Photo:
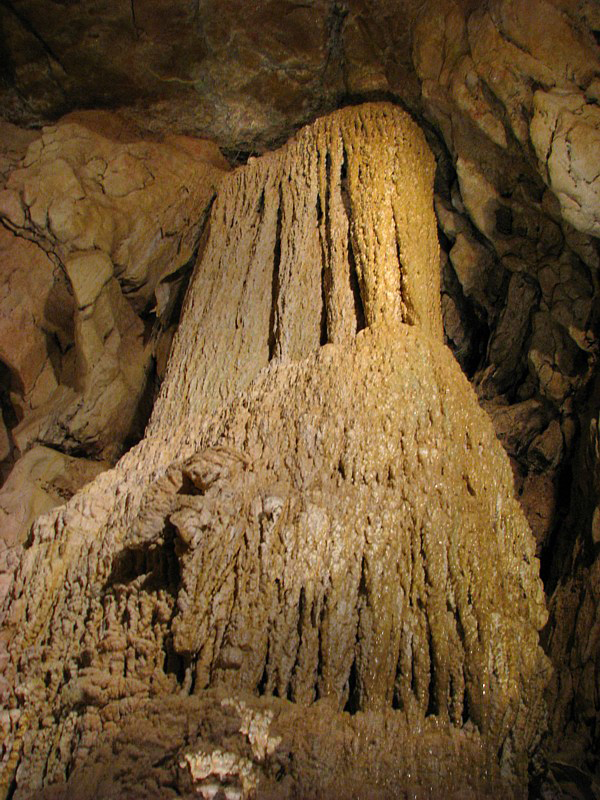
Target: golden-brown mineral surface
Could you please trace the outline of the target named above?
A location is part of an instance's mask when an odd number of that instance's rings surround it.
[[[464,376],[442,341],[437,237],[432,206],[433,161],[422,133],[406,114],[387,104],[372,104],[342,110],[304,129],[286,146],[223,177],[212,211],[209,238],[192,280],[163,387],[144,440],[59,510],[37,521],[5,603],[6,685],[4,792],[16,798],[160,797],[249,798],[526,796],[527,765],[545,723],[542,695],[550,673],[537,636],[547,617],[533,538],[515,497],[509,462]]]

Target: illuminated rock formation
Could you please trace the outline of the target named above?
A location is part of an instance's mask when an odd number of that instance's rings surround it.
[[[69,116],[31,142],[18,168],[12,170],[0,197],[0,217],[14,236],[1,229],[9,255],[2,264],[12,266],[13,290],[17,289],[30,340],[24,346],[14,331],[19,321],[10,305],[10,293],[1,304],[4,340],[0,355],[13,374],[14,392],[19,386],[19,425],[11,432],[15,443],[23,453],[35,442],[109,459],[122,453],[122,445],[135,427],[152,369],[153,350],[148,328],[148,309],[154,307],[159,318],[167,319],[178,274],[198,249],[200,236],[225,162],[214,144],[186,137],[167,137],[161,142],[145,140],[115,114],[83,113]],[[27,275],[38,291],[26,292],[25,279],[13,264],[32,260],[36,271]]]
[[[5,577],[38,514],[60,504],[101,470],[111,466],[128,446],[141,437],[151,408],[156,380],[161,379],[187,279],[199,247],[215,189],[226,165],[215,144],[187,137],[167,137],[162,142],[145,140],[117,115],[97,112],[74,114],[36,136],[5,125],[0,128],[1,150],[12,142],[12,150],[0,153],[0,173],[5,159],[7,176],[0,194],[0,398],[8,428],[0,424],[0,476],[9,478],[0,491],[0,598],[4,591]]]
[[[288,145],[224,176],[211,212],[209,239],[192,280],[162,391],[143,441],[58,511],[37,521],[7,599],[4,776],[4,791],[16,798],[47,797],[164,797],[168,796],[293,797],[365,796],[526,796],[527,764],[544,727],[543,693],[550,671],[537,639],[546,614],[533,537],[513,494],[510,465],[484,412],[442,339],[438,250],[432,202],[433,160],[421,132],[405,113],[390,105],[367,105],[336,112],[300,132]]]

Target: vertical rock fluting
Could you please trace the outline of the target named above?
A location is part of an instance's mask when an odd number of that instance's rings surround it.
[[[326,343],[346,344],[365,326],[386,320],[418,324],[423,331],[441,340],[442,328],[439,295],[438,243],[429,189],[435,166],[422,134],[398,109],[366,105],[361,112],[345,109],[306,128],[282,150],[262,156],[226,179],[217,198],[211,221],[213,231],[188,298],[164,390],[150,424],[149,435],[160,429],[166,415],[181,425],[191,415],[214,410],[248,384],[273,359],[280,361],[302,358]]]
[[[287,146],[225,176],[213,207],[208,242],[194,274],[166,377],[144,441],[54,514],[38,519],[11,588],[5,610],[4,791],[14,797],[88,797],[242,796],[301,797],[354,796],[359,789],[376,797],[439,796],[525,795],[528,760],[543,727],[542,693],[549,673],[536,633],[547,619],[533,538],[514,496],[509,463],[474,395],[441,339],[438,253],[431,192],[434,164],[421,132],[403,112],[388,105],[367,105],[338,112],[301,131]]]

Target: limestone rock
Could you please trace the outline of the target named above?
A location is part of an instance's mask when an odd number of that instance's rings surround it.
[[[71,457],[46,447],[36,446],[18,460],[0,491],[0,527],[2,534],[0,541],[0,595],[3,599],[9,586],[9,577],[13,571],[32,524],[37,517],[64,503],[82,487],[107,467],[106,463]]]
[[[497,435],[509,454],[515,456],[521,455],[535,438],[546,428],[549,422],[549,414],[543,403],[535,399],[530,399],[522,402],[512,404],[484,401],[482,405],[491,418]]]
[[[73,451],[83,450],[91,455],[104,454],[109,460],[120,452],[132,433],[147,385],[151,352],[144,340],[144,325],[123,296],[116,279],[112,278],[106,283],[93,304],[74,312],[74,336],[75,354],[71,384],[58,386],[45,402],[14,429],[13,436],[22,452],[37,441]]]
[[[511,491],[512,474],[491,428],[448,353],[409,327],[364,331],[351,348],[328,344],[320,354],[291,365],[276,364],[214,424],[205,440],[214,442],[149,487],[131,528],[111,544],[92,538],[67,537],[63,563],[70,592],[61,591],[51,627],[56,630],[65,614],[77,624],[87,603],[70,581],[80,557],[99,566],[91,582],[100,592],[88,614],[106,621],[87,629],[75,650],[58,635],[45,647],[54,660],[70,664],[71,677],[61,689],[62,719],[59,736],[67,752],[74,750],[73,709],[89,709],[76,727],[85,731],[99,713],[101,728],[120,719],[132,696],[142,715],[147,695],[199,692],[206,686],[221,686],[234,698],[240,690],[279,695],[304,705],[327,697],[336,709],[371,710],[381,719],[394,706],[407,723],[436,715],[436,748],[460,732],[467,719],[478,728],[483,749],[496,753],[500,746],[515,791],[524,778],[524,755],[535,742],[542,712],[536,699],[546,667],[535,631],[546,619],[529,530]],[[64,768],[58,755],[47,751],[48,730],[32,728],[28,738],[27,763],[17,774],[25,795],[48,756],[56,780]],[[439,786],[462,785],[457,761]],[[415,766],[413,773],[417,785],[432,778]],[[396,450],[390,449],[390,429],[398,431]],[[62,585],[54,567],[46,582]],[[33,538],[44,551],[42,526]],[[160,626],[148,627],[150,618],[162,620]]]
[[[96,301],[104,287],[113,276],[113,266],[109,257],[101,251],[93,250],[89,252],[78,252],[66,260],[65,268],[73,289],[75,301],[78,309],[83,309]]]
[[[2,384],[2,479],[9,477],[0,491],[0,592],[4,596],[32,522],[40,514],[60,504],[112,462],[142,433],[152,393],[152,358],[161,327],[172,326],[186,266],[196,250],[223,162],[215,146],[176,136],[163,143],[145,143],[115,115],[104,114],[74,115],[40,137],[9,128],[1,163],[7,187],[0,195],[3,224],[0,228],[0,349]],[[148,324],[140,319],[156,290],[163,287],[156,334],[150,338]]]
[[[529,450],[530,459],[537,460],[539,465],[543,468],[548,467],[556,467],[559,463],[561,459],[563,450],[563,437],[558,420],[553,420],[545,431],[537,436],[530,445]]]
[[[17,414],[21,418],[47,400],[58,383],[51,357],[53,340],[67,349],[72,340],[72,324],[69,319],[69,297],[65,280],[41,248],[28,241],[14,237],[4,228],[0,226],[0,272],[2,280],[0,292],[0,358],[10,372],[11,384],[9,388]],[[58,312],[57,305],[62,305],[62,315]]]
[[[8,431],[5,424],[3,418],[0,422],[0,462],[6,461],[10,455],[11,451],[11,443]]]
[[[234,392],[246,386],[273,357],[286,360],[305,356],[324,343],[347,343],[364,327],[389,318],[420,325],[428,334],[440,339],[442,332],[439,291],[438,248],[432,206],[422,198],[433,176],[434,165],[422,135],[407,131],[403,116],[385,105],[380,113],[356,115],[349,109],[340,112],[334,127],[318,122],[290,144],[284,154],[267,154],[224,180],[213,210],[213,217],[226,232],[228,248],[211,232],[196,280],[206,288],[188,295],[185,319],[177,334],[167,380],[170,388],[161,396],[150,424],[150,434],[161,415],[174,413],[173,420],[184,419],[196,403],[212,411]],[[186,384],[185,373],[194,373],[193,388],[173,399],[175,388]],[[198,343],[187,364],[187,340]],[[390,126],[389,119],[399,120],[397,130]],[[215,338],[215,330],[232,331]],[[240,196],[239,181],[243,181],[244,194]],[[403,146],[409,135],[412,147]]]
[[[36,518],[56,506],[62,504],[106,467],[105,463],[73,458],[45,447],[37,446],[26,453],[20,460],[0,492],[0,511],[3,539],[8,545],[23,544],[22,533],[27,532]]]
[[[14,169],[25,154],[29,145],[37,136],[36,132],[19,127],[10,123],[3,118],[0,118],[0,185],[4,185],[9,173]]]
[[[129,114],[147,125],[156,120],[180,132],[204,127],[204,135],[228,136],[230,145],[243,139],[249,144],[266,129],[271,138],[279,127],[305,121],[311,94],[325,95],[328,79],[334,84],[328,91],[343,90],[342,76],[327,70],[329,53],[341,36],[339,29],[330,31],[331,8],[324,0],[317,0],[308,7],[262,0],[250,6],[233,1],[206,4],[201,11],[181,0],[169,5],[139,0],[133,9],[128,5],[109,8],[95,0],[65,10],[65,14],[49,15],[45,4],[30,1],[17,13],[7,13],[2,29],[11,55],[2,100],[8,114],[30,122],[59,116],[67,109],[104,106],[107,97],[119,96],[118,106],[130,106]],[[164,99],[171,98],[177,107],[174,114]],[[43,85],[44,97],[37,95]]]
[[[158,283],[188,261],[194,252],[199,234],[198,224],[210,203],[220,171],[227,166],[214,145],[176,136],[168,137],[162,142],[143,140],[138,132],[125,129],[120,117],[90,113],[67,116],[56,126],[44,129],[41,136],[31,144],[20,168],[12,171],[0,199],[0,209],[5,220],[16,232],[29,232],[53,250],[63,263],[80,252],[98,251],[110,259],[123,290],[138,310],[147,306]],[[12,212],[16,200],[21,205],[21,213]]]
[[[553,319],[549,312],[537,312],[533,317],[533,332],[528,356],[529,368],[538,381],[542,395],[557,406],[564,404],[567,399],[581,383],[581,374],[578,367],[581,356],[576,345],[562,326]]]
[[[460,311],[453,297],[447,293],[443,293],[441,300],[445,335],[450,343],[459,363],[462,355],[468,347],[468,338]]]
[[[502,394],[517,384],[526,368],[525,362],[527,338],[530,332],[532,312],[540,293],[534,281],[519,273],[513,273],[510,278],[505,306],[489,344],[488,353],[489,365],[478,380],[481,390],[488,395]],[[518,430],[518,435],[521,436],[523,430]]]
[[[495,239],[497,217],[496,213],[500,206],[500,199],[498,190],[484,174],[476,163],[467,159],[459,158],[456,165],[457,177],[459,182],[462,200],[470,218],[474,223],[479,232],[491,240]]]
[[[529,134],[527,115],[531,107],[532,93],[529,82],[530,77],[544,85],[588,85],[598,65],[598,55],[591,38],[575,28],[565,13],[546,0],[527,2],[523,0],[494,0],[472,14],[468,24],[469,40],[479,74],[506,110],[511,129],[518,140],[525,142]]]
[[[397,711],[340,716],[325,700],[306,708],[280,698],[259,698],[244,693],[233,697],[224,690],[210,690],[200,695],[167,698],[146,704],[123,724],[110,746],[95,748],[88,764],[76,769],[68,786],[48,789],[39,795],[46,800],[91,800],[96,797],[163,799],[176,787],[179,796],[209,798],[221,795],[229,798],[252,797],[267,798],[287,800],[297,797],[355,799],[359,786],[368,798],[383,800],[407,799],[420,794],[422,786],[434,787],[443,782],[446,796],[454,800],[497,797],[498,771],[485,760],[476,730],[452,730],[442,745],[437,724],[433,717],[421,724]],[[296,765],[294,780],[289,775],[290,761]],[[414,765],[423,765],[416,774]]]
[[[133,144],[141,138],[132,121],[161,135],[175,131],[214,138],[236,162],[286,139],[299,123],[342,103],[381,94],[411,109],[425,124],[438,161],[436,187],[443,247],[448,253],[459,234],[483,247],[495,268],[492,281],[479,272],[478,298],[466,297],[451,264],[444,258],[444,322],[448,339],[487,407],[504,409],[494,419],[508,448],[539,543],[552,528],[551,546],[544,549],[544,574],[559,572],[575,539],[587,553],[588,521],[555,525],[569,513],[564,484],[571,472],[569,437],[565,437],[561,464],[554,468],[539,447],[528,447],[554,421],[575,430],[597,363],[596,274],[599,267],[597,237],[590,236],[598,219],[596,167],[600,13],[595,0],[434,0],[310,2],[302,8],[286,3],[205,0],[201,8],[174,0],[166,13],[163,4],[144,0],[108,7],[91,0],[60,7],[61,14],[49,14],[46,0],[24,0],[2,6],[3,61],[1,94],[3,113],[15,121],[41,124],[81,105],[121,108],[119,141]],[[114,377],[114,346],[99,376],[91,366],[100,356],[105,319],[100,309],[76,325],[86,356],[75,357],[73,313],[69,309],[70,336],[51,328],[50,359],[37,387],[40,399],[59,381],[58,412],[43,435],[55,447],[68,426],[71,447],[117,452],[123,443],[105,442],[121,401],[104,414],[104,433],[91,432],[88,409],[98,399],[92,390],[78,412],[83,382],[109,388]],[[150,352],[157,358],[156,376],[163,377],[188,267],[176,266],[151,292],[120,283],[148,324],[149,307],[156,302],[160,333],[149,349],[121,348],[132,363]],[[16,438],[24,447],[42,437],[42,428],[17,383],[0,367],[9,454],[4,473],[12,463]],[[37,134],[6,125],[1,128],[0,175],[8,176]],[[145,167],[124,155],[107,177],[114,203],[124,203],[123,191],[147,181]],[[4,212],[16,225],[27,225],[21,197],[11,193],[2,197]],[[556,639],[568,644],[576,621],[575,599],[571,613],[554,618]],[[78,203],[52,212],[60,230],[77,230]],[[95,131],[114,140],[114,127],[95,116]],[[115,381],[115,394],[132,396],[125,378]],[[56,151],[56,177],[70,183]],[[552,648],[562,671],[561,647]],[[24,414],[23,428],[14,416]],[[564,709],[582,707],[579,700]]]
[[[73,114],[36,137],[12,134],[13,148],[7,150],[5,188],[0,193],[0,268],[2,275],[0,358],[10,373],[4,389],[12,414],[6,472],[11,458],[40,443],[71,453],[85,454],[113,461],[142,434],[153,392],[153,358],[162,329],[172,325],[185,275],[198,248],[210,204],[225,163],[215,145],[175,135],[161,142],[143,140],[137,130],[117,116],[106,113]],[[161,298],[156,307],[157,326],[152,337],[148,317],[156,291]]]
[[[547,615],[531,533],[513,494],[511,468],[488,419],[442,340],[437,243],[432,205],[433,162],[420,131],[404,113],[386,104],[350,108],[319,120],[282,148],[225,177],[212,210],[209,237],[191,285],[160,396],[144,440],[59,510],[36,521],[4,607],[9,645],[5,672],[9,680],[3,756],[5,785],[17,799],[47,791],[49,796],[75,796],[92,778],[110,750],[129,765],[138,747],[135,730],[155,731],[156,714],[176,715],[154,765],[146,796],[158,796],[169,775],[184,792],[272,796],[277,773],[289,795],[325,796],[335,781],[349,797],[358,788],[387,797],[423,792],[525,796],[528,758],[543,731],[543,693],[549,666],[537,640]],[[100,783],[103,796],[140,794],[136,769],[127,769]],[[390,730],[373,738],[362,748],[365,731]],[[338,731],[330,748],[322,743],[333,729]],[[433,771],[422,747],[436,754]]]
[[[5,80],[0,95],[5,116],[14,122],[30,125],[54,120],[71,109],[116,107],[143,127],[160,132],[170,131],[211,138],[236,153],[262,150],[275,141],[284,141],[295,128],[336,105],[344,95],[393,90],[417,100],[420,85],[411,64],[410,25],[418,10],[412,0],[373,2],[369,0],[333,3],[328,0],[312,0],[305,6],[288,1],[256,0],[250,5],[240,0],[205,1],[201,10],[184,0],[168,4],[147,0],[137,0],[133,9],[128,5],[107,6],[97,0],[87,0],[52,16],[43,0],[28,0],[16,13],[7,9],[2,22],[6,54]]]
[[[548,404],[534,398],[510,404],[506,400],[481,398],[482,405],[490,416],[496,433],[509,456],[515,480],[515,490],[537,543],[536,553],[539,557],[551,543],[551,538],[555,532],[560,510],[558,499],[561,476],[558,468],[564,455],[565,443],[559,422]]]
[[[477,5],[451,1],[427,4],[418,16],[413,35],[413,61],[422,83],[423,111],[443,138],[456,168],[438,186],[437,218],[450,242],[446,247],[458,275],[480,307],[494,310],[493,317],[479,315],[480,326],[469,325],[470,306],[451,290],[446,292],[463,320],[461,327],[454,318],[449,299],[444,300],[458,353],[470,352],[479,360],[468,372],[475,372],[479,391],[490,399],[500,393],[513,400],[527,399],[534,394],[564,408],[581,396],[594,368],[596,337],[590,328],[589,305],[593,272],[597,269],[597,248],[590,237],[599,203],[594,190],[596,175],[596,76],[600,66],[592,30],[596,16],[595,6],[541,1],[501,0]],[[488,255],[486,268],[465,243],[483,242]],[[556,192],[557,201],[551,202],[546,185]],[[548,276],[552,274],[552,289],[548,291]],[[537,155],[532,159],[531,138]],[[572,269],[574,281],[566,276]]]
[[[519,501],[530,525],[537,544],[536,553],[540,556],[543,549],[551,544],[551,537],[554,531],[557,509],[557,486],[559,478],[554,470],[548,469],[543,472],[537,472],[533,470],[523,477],[519,492]]]
[[[537,91],[534,98],[534,114],[531,124],[531,138],[540,162],[542,172],[548,184],[558,198],[564,218],[578,230],[596,236],[600,236],[600,179],[597,155],[600,145],[600,110],[596,104],[587,104],[583,94],[554,90],[550,92]]]
[[[472,298],[482,307],[487,307],[489,315],[493,315],[494,304],[492,302],[494,292],[490,288],[490,284],[494,279],[498,269],[490,252],[467,233],[458,233],[454,244],[449,253],[449,257],[463,290],[465,296]]]
[[[598,384],[596,380],[584,424],[583,434],[574,461],[574,475],[569,519],[565,528],[572,534],[557,541],[558,559],[552,579],[554,587],[550,603],[552,613],[546,633],[547,648],[557,668],[551,686],[550,720],[555,752],[564,753],[562,761],[581,766],[593,773],[594,765],[593,754],[597,752],[599,740],[597,722],[600,706],[598,699],[600,600],[598,593],[600,570],[600,560],[598,556],[598,499],[600,487],[600,438],[598,432]]]

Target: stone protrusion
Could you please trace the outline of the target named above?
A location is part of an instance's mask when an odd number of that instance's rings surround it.
[[[226,176],[212,208],[209,237],[194,274],[162,390],[144,440],[58,511],[36,521],[4,606],[7,674],[3,790],[18,798],[71,791],[109,742],[115,742],[133,715],[153,715],[154,704],[210,705],[210,691],[224,690],[229,701],[218,730],[198,735],[185,732],[160,764],[188,789],[260,796],[272,760],[289,747],[284,775],[290,792],[313,792],[313,774],[329,768],[329,754],[313,750],[314,704],[321,702],[346,731],[390,726],[411,773],[388,756],[388,739],[375,737],[365,750],[383,772],[376,780],[367,769],[363,789],[389,797],[416,792],[526,795],[527,762],[543,729],[543,692],[550,671],[537,636],[547,617],[533,538],[513,493],[510,465],[463,374],[441,340],[438,252],[432,203],[433,162],[420,131],[403,112],[384,103],[339,111],[303,130],[285,147]],[[275,712],[290,713],[291,700],[306,720],[292,740],[275,726]],[[263,734],[241,709],[249,692],[263,697]],[[423,730],[440,770],[419,759]],[[347,786],[356,773],[352,762],[339,761],[340,781]],[[143,789],[147,797],[160,796],[161,779]],[[349,734],[348,745],[365,759],[361,746]]]
[[[252,162],[225,178],[213,209],[208,243],[186,302],[186,314],[176,338],[165,390],[159,399],[150,430],[167,414],[181,421],[196,407],[210,412],[249,383],[273,359],[286,361],[303,358],[326,343],[349,343],[364,326],[396,320],[417,326],[427,335],[441,341],[442,328],[439,292],[439,251],[430,194],[435,165],[421,131],[403,111],[390,105],[368,105],[343,109],[305,128],[285,147]],[[187,343],[192,340],[197,344],[191,351]]]

